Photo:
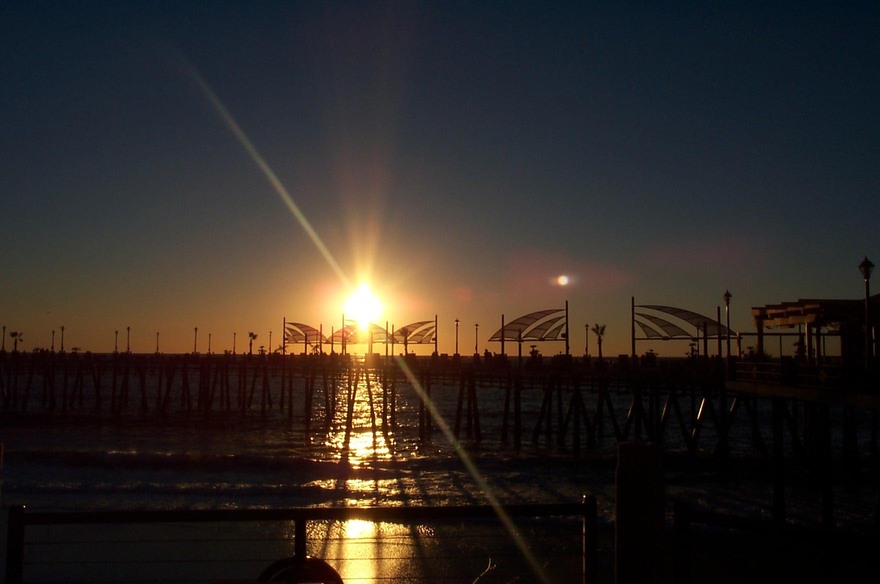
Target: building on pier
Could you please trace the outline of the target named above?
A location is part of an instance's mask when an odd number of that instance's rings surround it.
[[[776,335],[796,336],[797,356],[811,363],[817,363],[828,357],[826,340],[832,337],[839,345],[838,356],[846,364],[857,365],[867,362],[866,356],[870,358],[878,353],[878,341],[876,332],[880,323],[880,295],[874,295],[865,300],[813,299],[801,299],[795,302],[786,302],[751,308],[756,330],[756,351],[760,355],[765,353],[765,339],[768,329],[784,330],[799,329],[793,332],[777,332]],[[867,332],[865,327],[867,314]]]

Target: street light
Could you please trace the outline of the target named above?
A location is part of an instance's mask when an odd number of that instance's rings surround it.
[[[455,355],[459,355],[459,325],[460,321],[457,317],[454,322],[455,324]]]
[[[865,294],[865,303],[864,307],[865,313],[865,369],[867,370],[870,364],[870,360],[872,352],[869,315],[870,279],[874,265],[866,256],[859,265],[859,269],[864,278]]]
[[[478,332],[479,324],[475,322],[475,354],[479,354],[478,347]]]
[[[729,312],[730,302],[732,295],[728,290],[724,293],[723,297],[725,305],[726,321],[726,348],[727,358],[729,361],[731,352],[730,347],[730,325]]]
[[[588,348],[589,344],[589,323],[585,323],[585,357],[589,358],[589,352]]]

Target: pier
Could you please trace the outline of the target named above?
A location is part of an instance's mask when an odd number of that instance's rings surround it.
[[[306,444],[323,442],[329,435],[345,435],[345,449],[353,432],[366,432],[390,442],[404,441],[440,447],[451,437],[466,449],[542,452],[602,465],[613,464],[620,445],[636,443],[660,445],[666,469],[727,473],[733,478],[743,469],[767,481],[767,498],[759,518],[707,514],[687,501],[674,500],[674,553],[669,551],[676,564],[676,581],[687,582],[699,563],[685,551],[700,544],[695,525],[773,534],[784,527],[814,545],[835,533],[835,489],[844,483],[867,485],[876,492],[879,399],[873,379],[862,371],[827,363],[811,364],[791,359],[766,361],[697,357],[677,359],[619,357],[602,361],[568,357],[518,359],[500,356],[355,357],[339,355],[64,354],[44,352],[0,354],[0,423],[27,423],[35,417],[46,423],[128,423],[134,420],[194,424],[234,424],[237,419],[278,425]],[[818,511],[807,531],[789,521],[786,495],[794,482],[813,492]],[[632,467],[637,483],[645,469]]]
[[[746,454],[801,454],[812,448],[830,448],[854,465],[864,454],[877,454],[880,396],[863,374],[839,366],[798,364],[792,358],[768,362],[707,358],[590,360],[563,356],[521,359],[500,356],[360,357],[342,355],[260,355],[12,353],[0,353],[0,413],[8,423],[32,415],[74,416],[165,417],[183,414],[262,416],[283,423],[298,425],[307,439],[327,430],[339,413],[346,413],[350,426],[355,399],[367,400],[375,431],[418,432],[418,441],[434,440],[437,421],[431,414],[432,403],[458,439],[519,449],[529,444],[577,454],[609,448],[623,441],[646,440],[662,444],[669,451],[712,452],[721,457]]]

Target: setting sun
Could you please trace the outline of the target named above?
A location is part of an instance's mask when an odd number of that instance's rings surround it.
[[[358,325],[361,330],[367,330],[370,323],[376,321],[381,314],[382,306],[380,302],[367,284],[363,283],[351,295],[346,302],[344,308],[344,313],[346,317],[357,321]]]

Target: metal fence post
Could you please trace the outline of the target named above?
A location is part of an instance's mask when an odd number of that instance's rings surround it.
[[[307,522],[305,516],[300,516],[295,519],[294,550],[294,557],[303,560],[307,557],[307,545],[306,547],[307,531],[306,526]]]
[[[5,582],[8,584],[21,584],[23,580],[24,550],[25,524],[25,506],[14,506],[9,508],[8,515],[7,538],[6,567]]]
[[[673,508],[673,583],[678,584],[691,584],[691,521],[689,504],[683,501],[675,500]]]
[[[582,580],[583,584],[596,584],[597,580],[597,569],[598,559],[597,546],[598,548],[597,503],[595,497],[591,495],[586,495],[583,499],[583,553]]]

